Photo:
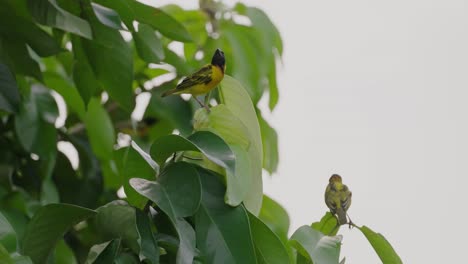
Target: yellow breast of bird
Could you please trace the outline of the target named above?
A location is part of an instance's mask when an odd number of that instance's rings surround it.
[[[195,85],[191,88],[189,93],[193,94],[194,95],[198,95],[207,93],[213,89],[220,83],[224,76],[224,74],[220,68],[212,65],[212,69],[211,80],[209,83],[203,84],[199,84]]]

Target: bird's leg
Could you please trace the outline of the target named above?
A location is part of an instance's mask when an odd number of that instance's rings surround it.
[[[211,98],[212,90],[207,94],[206,93],[205,100],[205,105],[208,105],[209,107],[209,103]]]
[[[347,216],[349,219],[348,223],[350,230],[351,228],[356,226],[352,221],[348,214],[347,213]]]
[[[209,107],[201,102],[196,96],[192,96],[200,105],[200,106],[205,108],[209,113],[210,111]]]

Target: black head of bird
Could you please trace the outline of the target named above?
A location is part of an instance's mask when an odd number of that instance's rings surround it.
[[[224,74],[225,66],[225,57],[224,52],[219,49],[217,49],[214,54],[212,58],[211,64],[215,66],[221,67],[220,68],[223,72]]]

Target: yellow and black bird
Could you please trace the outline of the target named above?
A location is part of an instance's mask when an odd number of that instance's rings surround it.
[[[209,92],[215,88],[223,79],[226,66],[224,52],[217,48],[212,58],[211,64],[206,65],[200,69],[196,72],[185,78],[183,80],[176,88],[169,90],[162,94],[162,97],[173,94],[191,94],[194,99],[203,107],[204,107],[209,111],[208,106],[202,103],[197,97],[199,95],[205,94]]]
[[[332,214],[337,215],[338,219],[338,224],[341,225],[348,223],[347,216],[347,211],[350,207],[351,203],[352,194],[348,187],[342,183],[342,178],[338,174],[334,174],[329,178],[329,183],[326,189],[325,194],[325,202]],[[352,223],[350,220],[349,222],[350,226]]]

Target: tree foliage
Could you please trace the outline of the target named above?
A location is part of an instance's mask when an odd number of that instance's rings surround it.
[[[276,107],[279,95],[276,80],[276,64],[284,52],[279,31],[262,10],[239,3],[232,7],[212,0],[200,0],[200,9],[186,10],[174,5],[157,8],[132,0],[4,0],[0,5],[0,263],[297,263],[338,263],[341,237],[324,227],[335,218],[328,214],[318,223],[300,228],[288,239],[289,219],[285,210],[273,200],[263,195],[262,169],[274,174],[278,164],[278,135],[262,116],[257,106],[262,97],[267,97],[270,112]],[[213,106],[210,112],[179,96],[160,97],[161,93],[175,86],[179,80],[207,62],[217,47],[225,51],[228,68],[224,80],[211,96]],[[385,263],[400,263],[399,258],[385,239],[365,226],[360,228]]]

